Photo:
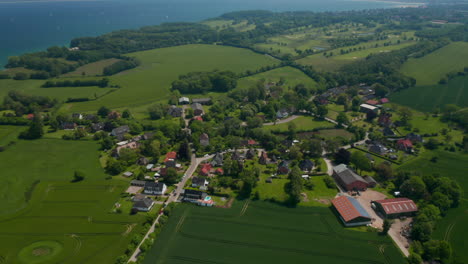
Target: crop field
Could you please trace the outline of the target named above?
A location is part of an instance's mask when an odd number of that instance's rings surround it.
[[[433,85],[438,83],[441,78],[445,77],[446,74],[453,71],[461,71],[468,66],[468,43],[464,42],[454,42],[421,58],[414,59],[410,59],[405,63],[401,69],[401,72],[416,79],[418,86]]]
[[[144,216],[140,215],[119,214],[110,212],[114,204],[127,184],[116,180],[86,181],[78,183],[56,182],[42,182],[37,185],[32,195],[30,204],[18,213],[0,218],[0,258],[6,263],[32,263],[36,264],[55,263],[113,263],[119,253],[124,252],[133,235],[134,231],[141,230],[141,224],[144,220]]]
[[[172,82],[178,78],[182,74],[194,71],[210,71],[215,69],[226,70],[230,70],[236,72],[243,72],[247,70],[255,70],[263,66],[277,64],[276,60],[268,56],[260,55],[245,49],[222,46],[210,45],[188,45],[168,48],[158,49],[128,54],[126,55],[137,57],[142,63],[139,67],[110,77],[112,84],[119,84],[122,88],[95,101],[71,104],[70,111],[94,111],[103,105],[113,108],[136,106],[140,106],[144,104],[150,104],[168,97],[170,87]]]
[[[78,67],[75,71],[62,75],[64,77],[70,77],[83,76],[84,72],[84,76],[92,76],[103,75],[103,71],[105,67],[109,66],[121,60],[113,58],[111,59],[107,59],[88,64]]]
[[[291,259],[296,263],[373,263],[378,264],[403,263],[403,259],[400,253],[388,237],[380,236],[376,233],[357,232],[343,228],[341,224],[330,208],[318,207],[308,207],[288,208],[266,202],[248,201],[235,202],[231,209],[197,207],[185,204],[177,206],[155,244],[147,254],[143,263],[169,263],[173,264],[192,263],[217,263],[222,264],[247,263],[291,263]]]
[[[264,79],[266,83],[270,82],[274,82],[276,83],[280,81],[280,78],[284,78],[285,82],[282,87],[294,88],[298,84],[303,84],[307,87],[316,87],[317,83],[312,79],[299,70],[288,66],[289,67],[284,67],[275,69],[265,72],[246,77],[239,80],[237,87],[241,89],[245,88],[249,88],[255,85],[260,80]]]
[[[444,105],[449,104],[455,104],[461,107],[468,107],[468,79],[467,75],[462,77],[457,77],[451,80],[449,80],[447,84],[437,84],[433,85],[412,87],[393,94],[390,97],[394,102],[411,107],[418,110],[429,112],[434,110],[437,108],[443,108]]]
[[[331,123],[326,121],[319,120],[315,120],[313,117],[307,116],[300,116],[295,119],[289,122],[280,124],[268,126],[264,126],[265,129],[269,129],[273,132],[279,132],[279,133],[288,131],[288,129],[289,123],[294,123],[296,126],[296,131],[311,131],[315,129],[322,128],[331,128],[335,126]]]
[[[16,140],[20,132],[26,129],[24,126],[13,126],[1,125],[0,128],[0,146],[7,144],[12,141]]]
[[[101,96],[115,89],[111,88],[87,87],[73,87],[51,88],[41,88],[41,86],[46,81],[42,80],[27,80],[23,81],[9,80],[0,80],[0,99],[3,100],[3,97],[7,95],[10,90],[14,90],[21,91],[29,95],[33,95],[44,96],[58,99],[60,101],[65,101],[69,98],[88,98],[93,99],[97,97]]]
[[[103,180],[105,177],[104,171],[99,164],[98,143],[91,141],[69,141],[49,139],[43,139],[32,141],[25,141],[21,140],[3,152],[0,152],[0,156],[2,173],[6,177],[0,177],[0,199],[3,201],[0,204],[0,215],[13,213],[25,207],[27,194],[31,189],[34,182],[39,181],[63,181],[67,182],[71,181],[75,170],[79,170],[86,174],[86,181]]]
[[[466,175],[468,160],[468,154],[454,153],[438,150],[439,151],[426,152],[416,159],[403,165],[399,168],[411,171],[416,167],[421,174],[432,174],[437,173],[445,177],[451,177],[457,180],[466,195],[468,191],[468,178]],[[444,239],[450,242],[454,252],[454,258],[462,264],[468,257],[468,253],[466,249],[466,238],[468,235],[468,230],[465,225],[468,221],[468,201],[465,196],[462,196],[462,201],[458,208],[454,209],[450,209],[448,213],[437,224],[434,234],[435,239]],[[436,163],[429,161],[434,157],[438,158]]]
[[[309,65],[313,66],[317,69],[323,71],[333,71],[337,70],[342,66],[355,61],[366,58],[368,55],[373,54],[385,52],[389,52],[395,50],[401,49],[414,44],[414,42],[408,42],[386,46],[372,47],[377,43],[381,42],[372,42],[359,45],[347,47],[342,48],[329,51],[327,53],[333,52],[334,56],[328,57],[324,56],[323,53],[311,55],[301,59],[296,62],[305,65]],[[360,46],[366,46],[366,49],[358,51],[354,51],[346,54],[340,54],[341,49],[347,50],[346,49],[359,47]]]

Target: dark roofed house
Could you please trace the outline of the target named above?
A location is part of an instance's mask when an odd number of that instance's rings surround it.
[[[115,120],[120,118],[121,116],[121,114],[119,112],[115,111],[111,111],[107,116],[108,119]]]
[[[158,182],[148,182],[145,184],[144,191],[142,191],[146,194],[155,195],[162,195],[166,192],[167,188],[167,187],[164,183]]]
[[[207,190],[209,183],[205,178],[199,177],[193,177],[192,180],[192,187],[199,187],[201,191],[202,190]]]
[[[130,132],[130,129],[128,125],[124,125],[116,128],[111,131],[111,136],[113,136],[120,140],[123,140],[125,134]]]
[[[197,103],[205,105],[207,105],[211,104],[211,98],[200,98],[196,99],[192,99],[192,103]]]
[[[146,181],[138,180],[132,180],[131,182],[131,186],[133,186],[144,187],[146,183]]]
[[[395,132],[389,127],[384,127],[382,131],[383,135],[387,137],[391,137],[396,136]]]
[[[84,118],[86,120],[94,121],[96,122],[98,121],[98,117],[96,115],[92,114],[86,114]]]
[[[97,123],[93,123],[91,126],[91,128],[92,132],[96,132],[101,131],[104,129],[105,125],[103,122],[99,122]]]
[[[195,116],[203,115],[204,113],[204,111],[203,106],[199,103],[193,103],[192,106],[193,111]]]
[[[61,129],[68,130],[72,130],[76,129],[77,125],[76,123],[70,122],[63,122],[61,126],[63,128]]]
[[[178,107],[174,105],[173,105],[169,107],[168,111],[168,115],[172,116],[173,117],[181,117],[183,114],[183,109]]]
[[[423,142],[423,137],[420,135],[414,133],[411,133],[407,134],[405,138],[409,140],[413,143],[419,142]]]
[[[344,225],[348,227],[366,225],[371,223],[371,217],[367,211],[363,208],[357,200],[351,197],[347,196],[340,196],[332,200],[332,203],[334,207],[339,214],[342,221]]]
[[[411,200],[407,198],[395,198],[391,199],[387,199],[375,201],[372,202],[372,207],[376,210],[383,214],[384,218],[396,218],[402,216],[411,216],[415,215],[418,210],[417,205]]]
[[[240,161],[244,159],[245,158],[243,154],[238,151],[234,151],[234,152],[231,157],[232,160]]]
[[[267,153],[264,151],[262,151],[262,152],[259,159],[259,163],[263,165],[267,165],[269,161],[269,159]]]
[[[299,163],[299,167],[302,171],[307,172],[311,172],[314,167],[314,163],[309,159],[305,159],[303,160]]]
[[[361,191],[365,190],[369,187],[367,181],[350,169],[344,164],[340,164],[340,165],[334,167],[333,169],[334,171],[333,176],[340,185],[341,186],[347,191]]]
[[[214,167],[219,167],[223,166],[223,160],[224,162],[223,154],[219,153],[216,153],[211,162],[209,163]]]
[[[150,211],[154,204],[154,202],[151,198],[145,197],[139,198],[141,197],[136,198],[135,199],[136,195],[133,200],[133,209],[135,209],[139,211],[147,212]]]
[[[285,175],[290,173],[291,169],[290,168],[290,162],[285,160],[283,160],[283,162],[282,160],[278,166],[278,170],[277,168],[278,174],[280,174]]]
[[[137,164],[143,166],[145,166],[149,164],[149,160],[145,157],[141,157],[137,160]]]
[[[378,143],[376,144],[374,144],[369,147],[369,151],[380,155],[383,155],[387,153],[388,149],[384,146]]]
[[[381,113],[379,116],[378,120],[378,124],[381,126],[387,127],[392,126],[392,119],[391,121],[392,114],[388,113]]]
[[[205,198],[207,194],[201,191],[189,189],[184,189],[183,198],[184,201],[191,202],[197,202],[197,201]]]
[[[373,177],[369,176],[366,175],[366,176],[361,177],[368,183],[368,187],[371,188],[372,188],[376,187],[378,183],[377,182]]]
[[[141,136],[142,140],[148,140],[153,138],[154,134],[155,133],[148,132],[146,133],[145,133]]]
[[[246,154],[246,158],[248,159],[252,159],[255,158],[255,157],[257,154],[255,149],[249,149]]]
[[[209,146],[210,144],[209,138],[208,134],[204,133],[200,135],[199,142],[200,140],[200,145],[205,146]]]

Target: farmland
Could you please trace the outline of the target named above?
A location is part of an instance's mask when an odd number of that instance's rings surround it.
[[[269,82],[279,82],[282,77],[285,81],[282,87],[292,88],[298,84],[303,84],[307,87],[316,87],[317,83],[312,79],[306,75],[302,72],[294,68],[290,67],[283,67],[279,68],[240,79],[237,87],[241,89],[245,88],[249,88],[255,85],[258,81],[263,80],[268,83]]]
[[[7,144],[11,141],[15,140],[21,131],[24,130],[24,127],[18,126],[0,126],[0,146],[6,144]]]
[[[400,168],[411,171],[418,167],[418,171],[423,174],[432,174],[437,173],[442,176],[455,178],[465,193],[468,191],[468,179],[466,176],[466,170],[468,162],[468,155],[459,153],[451,153],[443,151],[436,151],[434,152],[426,152],[418,158],[405,164]],[[454,259],[462,262],[468,258],[468,255],[466,251],[466,238],[468,235],[465,225],[468,220],[468,203],[466,198],[461,200],[461,203],[458,208],[449,210],[448,214],[439,221],[434,232],[435,238],[448,240],[454,250]],[[430,161],[433,157],[437,157],[437,161],[435,163]]]
[[[425,86],[419,86],[413,87],[394,93],[391,97],[392,100],[400,104],[408,106],[421,111],[426,111],[428,112],[443,108],[447,104],[455,104],[461,107],[468,107],[468,84],[468,77],[462,76],[449,80],[447,84],[437,84]]]
[[[263,66],[277,64],[276,60],[267,56],[256,54],[249,50],[236,48],[212,45],[187,45],[168,48],[158,49],[128,54],[129,56],[138,58],[142,62],[139,67],[116,75],[110,78],[112,84],[117,84],[121,86],[117,91],[95,101],[82,103],[73,104],[70,108],[74,111],[94,111],[103,105],[114,108],[123,107],[136,106],[144,104],[149,104],[162,99],[167,98],[169,89],[172,82],[177,79],[179,75],[194,71],[208,71],[216,69],[225,70],[230,70],[239,73],[248,70],[256,70]]]
[[[84,141],[78,142],[48,139],[28,142],[20,141],[0,154],[2,165],[2,175],[9,176],[0,178],[2,201],[0,208],[2,214],[0,218],[0,256],[8,263],[53,263],[62,262],[66,259],[68,263],[105,263],[117,257],[115,252],[123,252],[132,237],[133,231],[140,230],[143,216],[111,213],[111,209],[128,184],[118,180],[104,180],[105,176],[98,160],[97,143]],[[71,183],[74,170],[81,170],[86,176],[83,182]],[[33,251],[42,248],[42,253]]]
[[[376,233],[358,232],[344,229],[336,217],[329,208],[315,207],[301,207],[292,209],[269,203],[257,201],[234,202],[232,209],[220,209],[195,207],[188,205],[180,205],[176,209],[143,263],[185,263],[189,262],[206,263],[284,263],[294,259],[294,263],[402,263],[403,259],[389,238],[380,236]]]
[[[267,126],[265,126],[265,129],[268,129],[274,132],[284,132],[288,131],[288,127],[290,123],[292,123],[296,125],[296,130],[299,131],[311,131],[315,129],[322,128],[330,128],[334,126],[334,125],[326,121],[319,120],[315,120],[313,117],[303,116],[299,116],[299,117],[289,122],[275,125]]]
[[[455,71],[462,71],[464,67],[468,66],[467,59],[468,61],[468,43],[464,42],[454,42],[421,58],[414,59],[410,59],[402,66],[401,72],[416,79],[418,86],[432,85],[437,84],[440,79],[444,77],[447,73]]]
[[[119,59],[105,59],[107,60],[103,60],[92,63],[87,64],[79,67],[74,71],[63,75],[63,77],[67,77],[86,76],[91,76],[102,75],[103,73],[104,68],[113,64],[119,61]]]

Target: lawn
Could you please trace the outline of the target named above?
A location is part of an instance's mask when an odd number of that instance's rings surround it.
[[[388,237],[380,236],[376,233],[357,232],[343,228],[338,219],[329,208],[317,207],[308,207],[288,208],[270,203],[258,201],[236,201],[230,209],[198,207],[185,204],[179,205],[174,211],[155,244],[147,254],[143,263],[172,263],[176,264],[189,263],[273,263],[306,263],[403,263],[403,258]]]
[[[334,198],[338,191],[335,189],[331,189],[326,186],[324,180],[325,177],[331,177],[327,175],[325,176],[313,176],[307,181],[311,181],[314,185],[313,190],[306,190],[304,187],[303,191],[307,196],[307,200],[304,200],[298,204],[301,206],[327,206],[329,205],[328,201]],[[326,172],[326,164],[324,168]]]
[[[442,176],[455,178],[466,194],[468,190],[468,178],[466,174],[468,161],[468,154],[454,153],[439,150],[437,151],[428,151],[423,153],[420,157],[401,166],[400,169],[413,171],[417,168],[417,173],[428,174],[438,173]],[[468,235],[468,230],[465,225],[468,221],[468,201],[464,195],[462,201],[458,208],[449,210],[448,214],[439,221],[434,232],[435,239],[445,239],[449,241],[454,251],[454,257],[461,263],[468,259],[468,253],[466,249],[466,238]],[[429,161],[434,157],[438,158],[436,163]]]
[[[92,141],[68,141],[52,139],[43,139],[32,141],[19,141],[0,154],[2,174],[0,181],[0,213],[0,258],[7,263],[113,263],[117,256],[123,254],[135,231],[141,231],[145,215],[135,215],[111,213],[112,209],[122,193],[128,186],[128,182],[117,180],[105,180],[105,174],[99,163],[98,144]],[[71,183],[75,169],[85,172],[85,179],[77,183]]]
[[[274,82],[276,83],[280,81],[280,78],[284,78],[285,82],[282,87],[292,88],[299,84],[303,84],[307,87],[311,87],[315,88],[318,84],[312,79],[299,70],[288,66],[289,67],[285,67],[279,68],[240,79],[238,83],[237,87],[241,89],[245,88],[249,88],[255,85],[258,81],[263,80],[268,83],[269,82]]]
[[[210,71],[215,69],[226,70],[230,70],[239,73],[248,70],[256,70],[264,66],[277,64],[276,60],[268,56],[257,54],[249,50],[245,49],[213,45],[187,45],[181,46],[151,50],[127,54],[129,56],[138,58],[142,63],[139,67],[110,77],[112,84],[117,84],[123,87],[114,92],[95,101],[72,104],[67,109],[71,111],[94,111],[103,105],[112,108],[139,106],[146,104],[150,104],[163,99],[168,98],[170,86],[173,81],[177,80],[180,75],[195,71]]]
[[[440,79],[450,72],[455,71],[462,71],[464,67],[468,66],[468,43],[464,42],[454,42],[421,58],[414,59],[410,59],[405,63],[401,69],[401,72],[416,79],[418,86],[431,85],[437,84]]]
[[[449,80],[447,84],[438,84],[412,87],[398,92],[391,95],[391,100],[397,103],[408,106],[418,110],[428,112],[433,111],[438,108],[441,109],[447,104],[455,104],[461,107],[468,107],[468,79],[467,75],[462,77],[457,77],[451,80]],[[430,76],[429,72],[426,76]]]
[[[107,59],[91,63],[78,67],[75,71],[62,75],[64,77],[68,77],[83,76],[83,72],[85,76],[94,76],[103,75],[103,71],[105,67],[109,66],[121,60],[113,58],[111,59]]]
[[[275,125],[268,126],[264,126],[264,128],[272,131],[273,132],[279,132],[277,133],[287,132],[289,123],[294,123],[296,126],[296,131],[300,132],[309,131],[320,128],[331,128],[335,125],[331,123],[326,121],[321,120],[317,120],[312,117],[308,116],[300,116],[295,119],[289,122]]]

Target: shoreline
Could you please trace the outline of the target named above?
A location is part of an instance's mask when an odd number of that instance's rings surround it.
[[[417,2],[407,2],[391,0],[390,1],[384,0],[349,0],[347,1],[358,2],[369,2],[386,3],[395,5],[395,8],[399,8],[416,7],[425,6],[429,3]]]

